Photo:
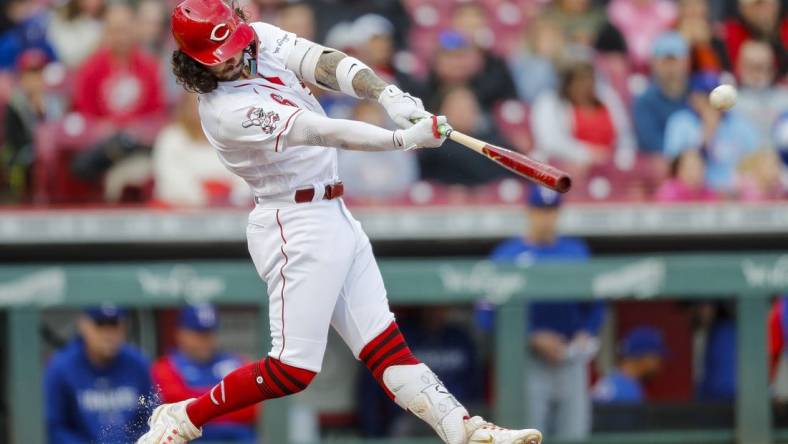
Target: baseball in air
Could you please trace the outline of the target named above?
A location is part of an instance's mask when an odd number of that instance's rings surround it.
[[[727,111],[735,105],[737,97],[737,91],[735,87],[726,83],[715,88],[710,94],[710,101],[713,107],[722,111]]]

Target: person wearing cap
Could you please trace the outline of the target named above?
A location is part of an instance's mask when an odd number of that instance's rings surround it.
[[[616,403],[639,404],[645,401],[643,384],[655,376],[660,372],[665,354],[665,348],[661,333],[655,328],[644,326],[630,331],[620,343],[618,352],[619,360],[615,369],[609,374],[598,381],[592,389],[592,396],[595,403]]]
[[[86,309],[77,320],[78,335],[68,344],[52,356],[45,371],[44,386],[47,436],[49,444],[83,444],[87,443],[118,444],[134,441],[143,433],[142,426],[149,412],[149,400],[153,395],[148,359],[135,347],[126,342],[127,312],[111,304]]]
[[[714,190],[724,193],[731,192],[735,186],[735,174],[737,166],[746,155],[756,150],[764,140],[759,134],[754,124],[738,112],[735,108],[725,112],[712,107],[709,98],[709,93],[720,84],[719,75],[713,72],[701,72],[692,76],[690,84],[689,109],[680,110],[671,115],[666,125],[664,155],[673,160],[686,150],[697,149],[701,150],[707,163],[706,174],[706,182]]]
[[[18,59],[26,50],[33,49],[41,50],[51,59],[55,59],[56,55],[47,37],[47,28],[49,21],[48,11],[40,3],[28,0],[10,0],[2,2],[2,13],[11,23],[10,28],[0,35],[0,71],[12,71],[17,65]]]
[[[527,422],[545,431],[545,435],[554,439],[582,439],[589,434],[591,427],[591,401],[589,395],[588,364],[595,356],[599,346],[597,337],[604,319],[605,306],[600,302],[532,302],[528,311],[528,341],[530,353],[526,398],[529,406]],[[496,264],[516,264],[524,266],[536,263],[586,261],[589,255],[588,247],[582,239],[560,236],[558,232],[561,198],[557,192],[533,185],[527,194],[526,209],[529,228],[523,236],[504,241],[493,250],[490,259]],[[477,307],[477,320],[483,329],[492,331],[492,307],[483,304]]]
[[[173,403],[198,396],[220,382],[223,377],[246,363],[243,358],[220,350],[218,344],[218,313],[212,305],[191,305],[181,309],[178,319],[178,326],[175,337],[176,347],[168,354],[157,360],[151,368],[152,379],[159,392],[159,396],[162,402]],[[228,414],[203,427],[203,439],[207,441],[228,442],[246,442],[250,443],[255,441],[255,420],[258,410],[253,406]]]
[[[47,102],[45,101],[46,85],[44,80],[43,71],[50,59],[46,53],[39,49],[28,49],[20,55],[17,61],[17,83],[5,108],[3,119],[5,143],[0,153],[0,171],[0,177],[7,177],[8,185],[0,195],[0,200],[16,202],[29,200],[32,187],[32,169],[35,161],[34,136],[37,126],[45,120],[47,112]]]
[[[643,152],[650,154],[661,154],[664,146],[664,134],[668,119],[675,112],[686,107],[687,103],[688,80],[690,72],[689,49],[687,43],[678,32],[668,32],[659,36],[653,44],[651,52],[651,64],[652,78],[646,90],[635,98],[633,102],[633,119],[639,149]]]

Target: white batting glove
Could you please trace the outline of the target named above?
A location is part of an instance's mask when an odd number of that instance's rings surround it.
[[[395,136],[404,150],[418,149],[423,148],[436,148],[441,146],[446,139],[445,132],[449,127],[445,116],[431,116],[420,120],[409,128],[395,131]]]
[[[392,120],[401,128],[409,128],[413,126],[413,122],[431,116],[425,110],[421,99],[420,99],[402,91],[396,85],[388,85],[381,93],[378,99],[379,102],[384,108]]]

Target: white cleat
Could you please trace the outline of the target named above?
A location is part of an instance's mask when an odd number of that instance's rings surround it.
[[[202,430],[194,426],[191,422],[186,413],[186,406],[195,399],[190,399],[176,403],[161,405],[154,410],[150,418],[148,419],[149,431],[137,440],[136,444],[184,444],[202,436]]]
[[[537,429],[529,429],[513,430],[500,427],[485,421],[480,416],[475,416],[465,420],[465,426],[468,438],[467,444],[542,444],[542,435]]]

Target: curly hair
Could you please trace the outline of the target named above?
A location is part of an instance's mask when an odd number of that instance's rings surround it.
[[[172,68],[177,80],[178,84],[182,85],[187,91],[204,94],[214,91],[218,86],[218,80],[210,71],[207,67],[198,62],[179,50],[174,50],[172,57]],[[241,21],[248,22],[248,16],[246,12],[240,8],[235,7],[234,12]]]
[[[174,50],[172,58],[172,66],[173,72],[176,77],[178,84],[182,85],[187,91],[205,94],[212,92],[218,87],[218,81],[214,74],[205,66],[198,62],[179,50]]]

